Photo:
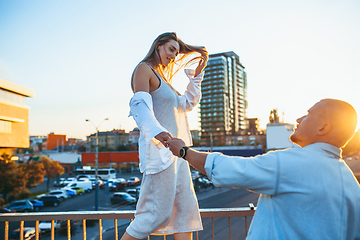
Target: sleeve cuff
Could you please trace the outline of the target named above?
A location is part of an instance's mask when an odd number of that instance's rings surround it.
[[[213,176],[213,171],[215,158],[221,155],[220,153],[211,153],[213,154],[209,154],[206,159],[204,167],[208,178],[213,182],[212,178]]]
[[[202,80],[204,75],[204,71],[203,71],[197,76],[195,76],[195,70],[191,69],[184,69],[185,73],[189,79],[194,81],[199,80],[201,81]]]
[[[156,127],[152,130],[151,131],[146,137],[145,136],[146,142],[147,142],[154,138],[157,135],[162,132],[169,132],[164,128],[160,127]]]

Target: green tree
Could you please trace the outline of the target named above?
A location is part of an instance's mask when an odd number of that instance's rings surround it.
[[[58,175],[62,175],[64,172],[64,168],[57,162],[53,160],[52,160],[45,156],[41,156],[41,158],[40,159],[44,167],[45,173],[45,174],[47,177],[47,191],[49,190],[50,180],[51,179],[55,178]]]
[[[116,149],[118,151],[130,151],[129,147],[125,145],[118,145]]]
[[[0,194],[1,192],[5,201],[7,200],[7,195],[11,193],[11,194],[15,194],[18,192],[22,192],[24,189],[25,184],[26,186],[26,178],[24,173],[22,167],[21,167],[13,161],[10,160],[11,156],[6,154],[2,154],[0,158]]]
[[[114,151],[114,149],[110,147],[103,146],[99,146],[98,151],[99,152],[109,152]]]

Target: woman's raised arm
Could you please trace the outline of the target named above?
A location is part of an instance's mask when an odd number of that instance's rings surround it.
[[[209,57],[207,52],[203,54],[202,54],[200,58],[201,58],[199,62],[199,64],[195,71],[195,77],[199,75],[205,68],[207,64]]]

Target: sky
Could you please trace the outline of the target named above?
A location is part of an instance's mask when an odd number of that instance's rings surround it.
[[[133,94],[130,87],[130,78],[135,66],[143,59],[155,38],[163,32],[173,31],[187,44],[205,46],[210,54],[229,51],[233,51],[239,56],[247,74],[248,85],[247,92],[248,107],[246,116],[259,118],[261,128],[266,128],[271,110],[276,108],[282,121],[295,124],[297,118],[305,114],[310,107],[323,98],[333,98],[349,101],[360,114],[359,82],[360,78],[360,0],[256,0],[250,1],[240,0],[228,1],[196,0],[169,1],[75,0],[0,0],[0,77],[35,90],[35,97],[26,99],[26,103],[29,108],[29,135],[64,134],[68,137],[86,139],[87,135],[94,133],[96,127],[101,131],[123,128],[128,132],[137,126],[129,114],[129,101]],[[200,129],[199,118],[199,109],[195,108],[189,115],[190,129]],[[175,88],[182,93],[188,81],[181,71],[174,81]]]

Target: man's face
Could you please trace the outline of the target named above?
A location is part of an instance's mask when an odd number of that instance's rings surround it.
[[[324,119],[324,103],[320,101],[320,102],[316,103],[314,106],[309,109],[307,115],[305,115],[297,119],[297,124],[296,128],[290,137],[290,140],[301,147],[304,147],[308,145],[316,142],[317,138],[316,139],[318,130],[322,127],[322,126]]]

